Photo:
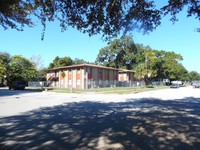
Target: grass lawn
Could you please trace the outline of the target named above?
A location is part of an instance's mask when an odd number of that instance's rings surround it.
[[[156,86],[152,88],[142,87],[117,87],[101,88],[85,89],[84,90],[76,89],[70,90],[72,89],[66,88],[56,88],[49,90],[48,91],[60,93],[91,93],[89,92],[93,93],[108,94],[126,94],[142,92],[147,91],[163,89],[169,88],[169,86]]]

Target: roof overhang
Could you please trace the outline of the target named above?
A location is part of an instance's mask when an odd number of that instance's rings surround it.
[[[122,69],[120,69],[109,67],[99,65],[89,64],[76,64],[78,65],[73,65],[61,67],[49,69],[47,69],[47,72],[55,71],[69,69],[73,68],[86,67],[94,67],[95,68],[106,69],[119,71]]]

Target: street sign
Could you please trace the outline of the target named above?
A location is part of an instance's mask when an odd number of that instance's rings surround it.
[[[62,72],[61,75],[62,78],[65,78],[66,75],[65,72]]]

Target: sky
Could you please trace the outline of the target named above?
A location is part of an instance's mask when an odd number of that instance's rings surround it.
[[[0,52],[8,52],[11,56],[16,55],[21,55],[29,59],[34,56],[41,56],[42,62],[44,67],[48,67],[49,63],[53,61],[56,56],[62,57],[67,56],[71,57],[72,59],[77,58],[83,59],[90,62],[94,62],[98,54],[100,49],[107,46],[107,42],[106,42],[101,39],[101,35],[97,35],[90,37],[86,34],[80,32],[75,29],[68,27],[68,31],[62,32],[58,22],[51,23],[47,23],[47,27],[45,32],[45,36],[43,42],[41,39],[42,27],[38,22],[38,25],[32,28],[26,27],[23,32],[12,29],[5,30],[0,26]],[[178,54],[182,55],[184,60],[182,62],[183,66],[189,71],[196,71],[200,73],[200,33],[196,32],[196,28],[200,27],[200,23],[197,19],[193,18],[187,18],[185,10],[178,15],[178,21],[174,24],[170,21],[168,16],[162,19],[162,24],[154,31],[148,34],[145,34],[134,31],[130,32],[132,34],[134,42],[138,44],[142,44],[145,46],[150,46],[152,49],[169,51],[173,51]]]

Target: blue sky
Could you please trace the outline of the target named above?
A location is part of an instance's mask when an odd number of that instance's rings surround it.
[[[22,32],[10,29],[5,30],[0,26],[0,52],[7,52],[12,55],[21,55],[27,58],[30,58],[35,55],[35,56],[40,55],[42,58],[45,67],[47,67],[52,60],[57,56],[62,57],[66,56],[70,56],[72,59],[76,58],[80,58],[92,62],[94,62],[99,51],[103,47],[107,46],[107,43],[102,40],[100,35],[89,37],[88,34],[84,34],[76,30],[69,27],[67,31],[61,32],[58,22],[48,23],[47,28],[45,34],[45,39],[41,41],[42,26],[38,23],[37,27],[31,28],[27,28]],[[162,24],[154,31],[146,35],[133,31],[131,33],[135,42],[142,44],[146,46],[149,45],[153,49],[160,50],[173,51],[177,53],[182,55],[184,59],[182,63],[188,71],[194,70],[200,72],[200,34],[194,30],[200,26],[200,22],[193,18],[187,18],[185,12],[182,12],[178,15],[179,21],[174,24],[169,21],[169,17],[162,18]]]

